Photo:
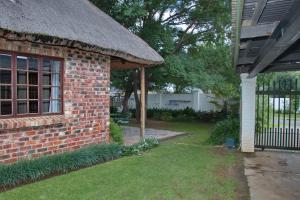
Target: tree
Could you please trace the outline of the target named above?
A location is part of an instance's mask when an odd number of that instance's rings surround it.
[[[151,47],[157,51],[164,57],[166,62],[162,65],[158,67],[152,68],[146,70],[146,91],[155,89],[159,90],[170,84],[175,85],[176,91],[181,92],[186,86],[199,86],[208,88],[214,78],[220,79],[220,75],[211,74],[212,69],[206,66],[209,63],[198,58],[207,58],[200,50],[210,50],[203,47],[210,44],[212,48],[215,44],[223,44],[227,40],[230,32],[230,0],[150,0],[146,1],[142,0],[113,0],[108,2],[107,0],[91,0],[94,4],[117,20],[121,24],[145,40]],[[136,92],[139,88],[134,86],[139,85],[135,75],[138,71],[134,70],[129,72],[124,72],[112,73],[112,83],[125,91],[125,97],[127,97]],[[216,72],[225,74],[226,70],[222,71],[214,68]],[[124,97],[124,111],[126,111],[126,98]],[[219,65],[222,69],[224,65]],[[218,90],[219,87],[212,88]],[[211,59],[214,56],[209,55]],[[213,48],[210,52],[214,51]]]

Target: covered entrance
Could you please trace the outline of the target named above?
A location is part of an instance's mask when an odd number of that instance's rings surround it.
[[[257,76],[261,73],[295,71],[300,70],[300,44],[299,40],[300,36],[300,1],[296,0],[232,0],[232,14],[233,32],[232,36],[233,52],[233,63],[241,77],[241,112],[240,116],[241,122],[241,150],[244,152],[254,152],[254,147],[265,148],[273,148],[299,150],[298,120],[297,111],[295,112],[295,106],[294,99],[299,97],[299,87],[296,82],[296,80],[279,83],[265,83],[265,85],[257,85]]]

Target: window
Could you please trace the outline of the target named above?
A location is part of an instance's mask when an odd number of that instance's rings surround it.
[[[0,53],[0,97],[1,95],[0,104],[0,117],[11,117],[54,114],[62,113],[62,62],[61,60],[44,57],[30,56],[26,56],[15,54],[6,54]]]

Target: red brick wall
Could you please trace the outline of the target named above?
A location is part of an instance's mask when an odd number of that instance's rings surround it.
[[[0,50],[6,50],[18,52],[60,57],[64,59],[64,115],[24,118],[4,119],[0,119],[0,162],[5,163],[11,163],[20,159],[37,157],[48,154],[53,154],[76,149],[90,144],[108,142],[109,140],[109,92],[110,70],[110,57],[74,49],[33,44],[28,42],[10,41],[0,38]]]

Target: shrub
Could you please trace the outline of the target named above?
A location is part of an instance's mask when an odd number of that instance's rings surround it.
[[[113,114],[118,112],[118,108],[113,106],[110,106],[110,113]]]
[[[159,141],[155,138],[151,137],[152,138],[147,138],[140,141],[139,143],[131,145],[132,146],[123,146],[122,151],[122,155],[127,156],[134,155],[138,155],[145,151],[146,151],[155,147],[159,145]]]
[[[172,121],[173,119],[172,113],[167,111],[166,112],[162,112],[160,118],[160,120],[167,121]]]
[[[149,119],[153,119],[167,121],[188,121],[195,120],[203,122],[215,122],[224,119],[226,116],[226,114],[222,112],[203,112],[201,111],[197,112],[191,108],[187,108],[180,110],[163,109],[159,109],[155,108],[147,109],[147,116]],[[134,118],[135,116],[135,109],[131,109],[130,111],[132,114]]]
[[[239,143],[239,134],[240,130],[239,128],[240,126],[239,119],[235,118],[229,118],[222,121],[218,122],[215,126],[209,139],[209,143],[216,145],[219,145],[224,144],[226,138],[229,137],[233,138],[234,139],[236,144]]]
[[[118,143],[119,144],[123,144],[124,142],[123,132],[120,126],[116,123],[115,123],[113,119],[110,119],[110,135],[114,142]]]
[[[15,186],[22,183],[34,181],[52,175],[65,173],[70,171],[100,163],[108,161],[113,160],[121,156],[121,147],[117,144],[103,144],[99,145],[93,145],[76,151],[70,152],[54,155],[41,157],[36,159],[20,161],[14,164],[8,165],[0,165],[0,187],[4,188],[10,186]]]

